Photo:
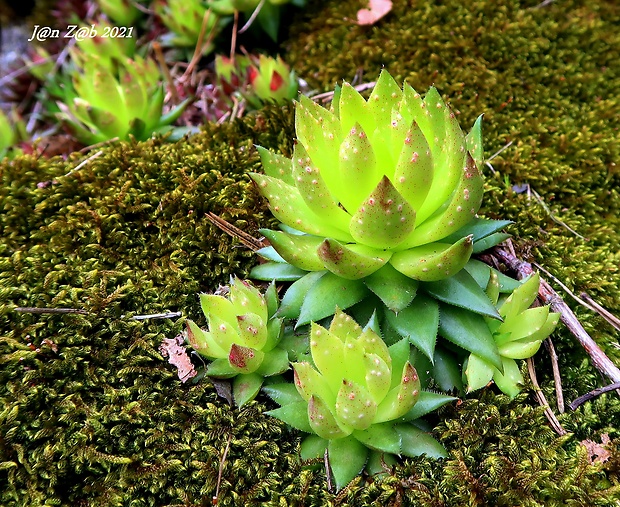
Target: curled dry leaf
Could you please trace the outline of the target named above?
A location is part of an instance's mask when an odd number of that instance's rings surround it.
[[[372,25],[392,10],[392,0],[369,0],[369,8],[359,10],[357,14],[357,23],[360,25]]]
[[[609,460],[611,456],[611,452],[607,448],[610,442],[609,434],[601,434],[601,443],[598,443],[591,440],[584,440],[579,443],[586,448],[588,455],[588,459],[590,463],[604,463]]]
[[[165,338],[159,348],[160,353],[165,357],[168,357],[168,362],[177,368],[179,380],[184,383],[198,374],[191,361],[187,351],[183,345],[184,341],[184,335],[180,334],[171,339]]]

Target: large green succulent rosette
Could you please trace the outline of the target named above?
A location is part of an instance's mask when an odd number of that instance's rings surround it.
[[[346,313],[337,311],[328,329],[313,322],[310,334],[311,359],[294,364],[295,384],[273,384],[263,388],[281,407],[267,413],[310,435],[301,443],[301,459],[311,459],[327,455],[337,487],[342,488],[365,468],[371,472],[379,471],[381,461],[397,455],[444,457],[446,453],[442,445],[410,422],[456,398],[421,390],[417,372],[408,360],[411,347],[405,339],[389,347],[374,329],[372,321],[364,330]]]
[[[254,268],[253,278],[294,282],[284,295],[280,313],[302,325],[333,315],[336,306],[345,309],[361,304],[377,310],[388,335],[406,336],[433,362],[440,322],[445,320],[464,332],[447,329],[443,337],[501,368],[499,353],[490,333],[479,334],[479,328],[487,328],[482,316],[500,320],[499,312],[471,273],[472,254],[497,244],[508,236],[498,231],[511,222],[477,218],[483,195],[481,117],[466,137],[453,114],[433,87],[422,98],[408,83],[401,89],[387,72],[383,71],[367,101],[346,82],[336,93],[330,110],[322,107],[302,95],[296,109],[296,142],[292,160],[259,147],[265,174],[251,174],[260,191],[269,201],[270,209],[281,222],[281,231],[261,230],[272,245],[258,252],[270,261]],[[514,288],[509,280],[502,288],[506,293]]]

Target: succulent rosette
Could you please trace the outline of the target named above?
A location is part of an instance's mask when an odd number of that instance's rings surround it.
[[[416,456],[424,454],[434,457],[445,457],[445,450],[436,440],[409,422],[455,399],[448,396],[421,391],[417,372],[408,360],[410,345],[405,339],[389,347],[374,330],[372,322],[363,330],[352,318],[341,311],[337,311],[328,330],[313,322],[310,333],[311,361],[294,363],[294,384],[271,384],[264,389],[281,407],[267,413],[310,435],[302,442],[301,451],[302,459],[321,457],[327,452],[331,468],[338,488],[342,488],[368,465],[373,466],[381,461],[381,455]]]
[[[89,145],[115,138],[126,139],[132,136],[139,140],[145,140],[156,132],[163,132],[181,113],[188,101],[182,103],[168,113],[163,115],[164,91],[163,78],[154,60],[136,56],[132,59],[128,57],[109,60],[101,59],[96,55],[75,51],[74,61],[79,66],[73,73],[71,81],[65,80],[52,93],[61,99],[56,103],[60,111],[57,115],[82,143]]]
[[[298,90],[298,81],[295,74],[279,56],[275,58],[264,55],[260,55],[258,58],[254,58],[249,67],[249,80],[251,88],[250,91],[259,99],[259,103],[269,101],[280,103],[296,98]]]
[[[203,45],[210,38],[217,36],[230,19],[229,17],[222,17],[214,10],[207,13],[210,7],[206,1],[200,0],[157,0],[153,5],[155,11],[170,32],[163,37],[162,41],[166,46],[190,49],[193,51],[199,40],[205,18],[207,18],[203,41]],[[208,54],[215,48],[211,42],[203,48],[203,54]]]
[[[475,354],[470,355],[464,367],[464,372],[469,392],[485,386],[492,380],[506,394],[513,397],[519,393],[523,378],[516,360],[532,357],[539,349],[543,340],[553,332],[561,316],[557,313],[550,313],[548,305],[530,308],[537,296],[540,280],[538,273],[532,275],[499,304],[499,312],[503,320],[485,319],[496,343],[501,360],[501,370]],[[493,303],[498,303],[500,283],[496,274],[492,272],[486,290]]]
[[[485,326],[482,316],[500,320],[497,309],[470,273],[471,255],[498,243],[508,236],[498,231],[511,222],[477,218],[483,195],[481,121],[480,117],[466,137],[453,114],[433,87],[423,98],[407,83],[402,90],[384,70],[367,101],[346,82],[336,93],[329,111],[302,95],[296,109],[297,140],[292,160],[259,147],[265,174],[251,174],[261,193],[267,198],[273,214],[282,222],[280,231],[261,230],[272,245],[258,252],[269,261],[254,268],[251,276],[265,280],[285,280],[294,282],[284,295],[280,315],[298,319],[298,326],[333,315],[336,306],[345,309],[363,302],[378,309],[390,332],[407,337],[433,361],[438,332],[445,338],[501,367],[496,345],[488,333],[480,335],[477,328]]]
[[[188,319],[186,333],[188,343],[202,356],[211,360],[206,369],[206,375],[221,378],[233,378],[233,395],[236,403],[240,406],[255,398],[263,383],[264,378],[282,373],[289,368],[288,352],[280,346],[282,338],[282,319],[274,317],[278,304],[278,297],[273,283],[263,296],[259,290],[246,281],[233,278],[227,298],[221,295],[201,294],[200,299],[203,312],[208,321],[208,330],[203,330],[194,322]]]

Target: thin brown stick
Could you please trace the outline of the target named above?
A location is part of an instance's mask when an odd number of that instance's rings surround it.
[[[555,387],[558,410],[561,414],[565,412],[565,406],[562,385],[561,377],[559,369],[558,361],[558,357],[553,344],[552,340],[548,337],[544,342],[546,348],[550,356],[551,361]]]
[[[569,408],[574,411],[582,404],[602,394],[615,390],[620,389],[620,382],[616,382],[616,383],[606,386],[595,389],[579,397],[569,404]]]
[[[333,492],[333,487],[332,478],[331,467],[330,465],[328,449],[325,449],[324,456],[324,462],[325,470],[326,474],[327,486],[328,491]]]
[[[603,375],[607,377],[615,383],[620,381],[620,370],[606,355],[585,330],[573,312],[563,300],[544,279],[540,279],[539,296],[544,303],[550,305],[552,311],[560,313],[561,320],[576,338],[591,358],[594,365]],[[499,258],[518,274],[518,278],[521,279],[531,275],[534,271],[530,263],[522,261],[512,254],[502,248],[495,248],[494,253]]]
[[[152,45],[157,60],[167,82],[171,97],[174,104],[179,104],[179,97],[176,89],[176,85],[171,75],[170,70],[166,62],[160,43],[155,40]]]
[[[182,78],[184,78],[192,73],[194,68],[201,59],[204,48],[211,43],[215,35],[215,30],[211,30],[203,45],[203,42],[209,19],[212,13],[211,9],[207,9],[203,18],[201,28],[194,52],[189,64],[186,69]]]
[[[209,212],[205,217],[214,225],[231,236],[237,238],[245,246],[255,252],[263,247],[267,246],[266,241],[254,238],[254,237],[211,212]]]
[[[561,436],[567,434],[567,431],[564,429],[551,409],[538,383],[534,366],[534,359],[532,357],[527,359],[528,372],[534,386],[535,395],[540,405],[545,409],[544,411],[546,416],[554,430]]]
[[[616,329],[620,331],[620,320],[614,315],[608,311],[591,298],[587,293],[583,292],[580,294],[580,298],[585,301],[585,304],[600,315]]]
[[[223,474],[223,468],[229,451],[230,445],[232,438],[232,431],[228,437],[227,443],[223,454],[219,464],[217,484],[216,485],[216,491],[213,497],[212,501],[213,505],[217,505],[218,501],[221,482]]]

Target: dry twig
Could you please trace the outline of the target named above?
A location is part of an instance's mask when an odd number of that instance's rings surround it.
[[[538,383],[534,366],[534,361],[533,356],[527,359],[528,372],[534,386],[534,390],[537,400],[542,407],[544,407],[546,416],[554,430],[561,436],[567,434],[567,431],[564,429],[551,409],[546,398],[541,389]]]
[[[214,225],[231,236],[237,238],[245,246],[255,252],[267,245],[264,240],[254,238],[254,237],[211,212],[209,212],[205,217]]]
[[[565,412],[564,396],[563,395],[562,385],[558,362],[558,357],[555,350],[553,343],[549,337],[544,341],[544,343],[546,348],[549,353],[552,365],[553,374],[555,387],[558,410],[561,414]]]

